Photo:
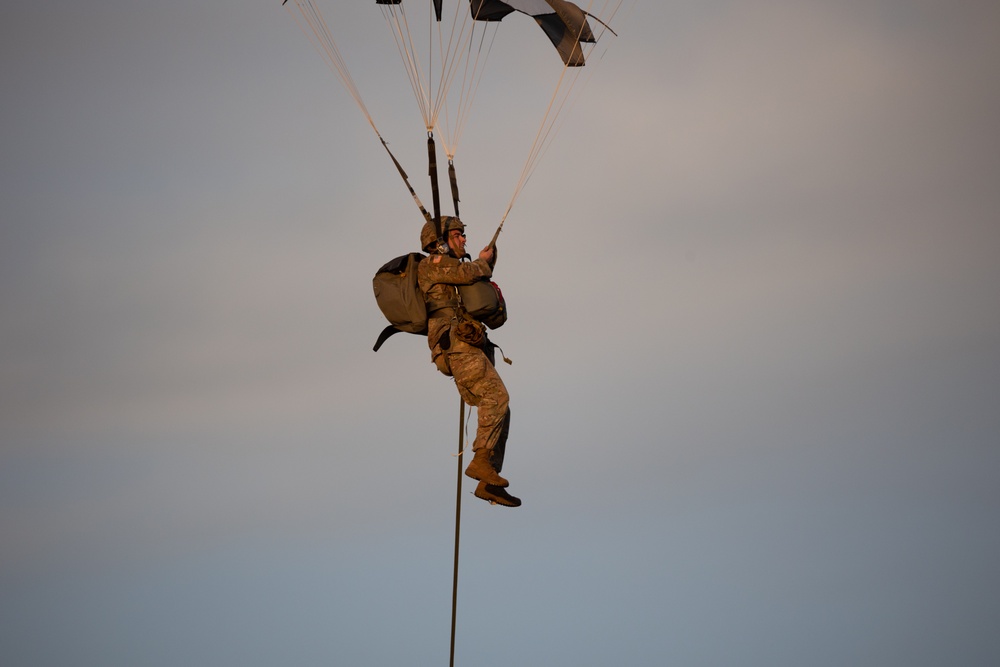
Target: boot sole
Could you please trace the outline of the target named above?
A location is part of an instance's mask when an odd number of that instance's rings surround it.
[[[516,498],[505,492],[502,495],[493,493],[487,489],[483,489],[479,486],[474,492],[475,496],[488,502],[493,505],[498,505],[506,507],[519,507],[521,503],[520,499]],[[502,491],[502,487],[496,487],[499,489]]]

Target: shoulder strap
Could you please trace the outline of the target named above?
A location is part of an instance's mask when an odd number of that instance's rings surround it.
[[[401,331],[394,326],[390,324],[383,329],[378,338],[373,348],[373,351],[377,352],[386,340],[393,335]]]
[[[422,332],[414,332],[404,331],[390,324],[383,329],[378,338],[373,348],[373,351],[377,352],[387,339],[398,333],[412,333],[415,335],[419,335],[426,336],[426,329]]]

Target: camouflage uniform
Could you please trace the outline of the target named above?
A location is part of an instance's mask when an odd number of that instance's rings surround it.
[[[485,448],[490,454],[490,461],[498,473],[502,467],[510,417],[508,393],[493,364],[493,346],[486,337],[482,325],[472,323],[459,302],[456,286],[470,284],[479,279],[492,277],[492,267],[485,259],[463,262],[451,256],[433,254],[418,265],[418,281],[427,298],[429,315],[428,328],[428,342],[434,363],[442,373],[453,377],[461,397],[466,403],[477,407],[478,427],[473,446],[475,452]],[[476,339],[475,330],[470,337],[469,330],[477,328],[482,337],[478,345],[468,342]]]

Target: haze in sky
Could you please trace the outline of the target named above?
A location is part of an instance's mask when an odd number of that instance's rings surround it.
[[[511,317],[492,337],[515,363],[498,368],[511,394],[512,425],[504,473],[524,505],[516,510],[488,506],[464,490],[456,665],[927,666],[1000,664],[1000,409],[1000,77],[1000,6],[972,0],[626,2],[584,88],[505,223],[496,271]],[[384,323],[370,291],[374,270],[391,258],[417,249],[421,218],[370,126],[278,0],[152,3],[56,0],[8,5],[0,27],[0,662],[9,666],[346,665],[445,664],[449,646],[459,400],[417,336],[398,336],[370,351]],[[504,213],[561,63],[532,19],[516,14],[500,28],[457,161],[470,249],[486,243]],[[426,203],[426,132],[376,4],[313,0],[327,17],[377,124]]]

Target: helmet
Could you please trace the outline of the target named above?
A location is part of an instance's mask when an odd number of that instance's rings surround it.
[[[432,252],[437,242],[437,231],[435,223],[433,220],[428,220],[422,227],[420,235],[421,249],[427,252]]]
[[[438,238],[436,223],[432,220],[426,222],[423,226],[420,234],[421,248],[426,252],[432,252],[437,244]],[[449,232],[456,229],[464,231],[465,226],[458,217],[450,216],[442,216],[441,221],[442,221],[443,235],[446,238]]]
[[[460,230],[464,232],[465,226],[459,218],[454,216],[442,216],[442,225],[444,234],[446,237],[451,230]]]

